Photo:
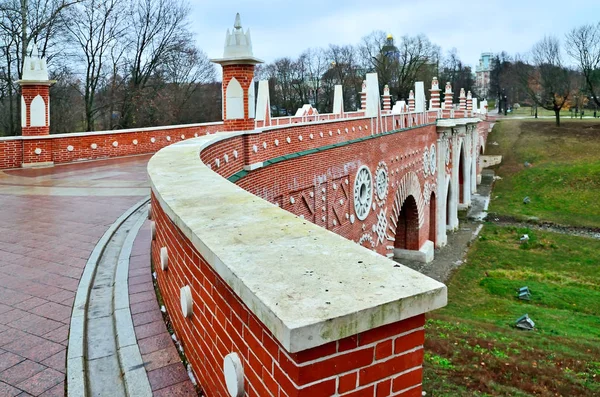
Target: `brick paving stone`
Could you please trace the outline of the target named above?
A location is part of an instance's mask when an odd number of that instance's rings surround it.
[[[154,291],[149,291],[147,292],[143,292],[130,295],[130,304],[148,301],[152,300],[156,300],[156,296]]]
[[[173,341],[168,333],[161,333],[161,334],[143,339],[137,341],[140,349],[140,353],[144,355],[159,350],[166,348],[173,345]]]
[[[52,320],[32,314],[27,314],[27,315],[12,322],[8,324],[11,327],[26,331],[39,336],[43,335],[62,326],[60,322]]]
[[[186,380],[189,380],[187,372],[181,363],[176,363],[168,366],[164,367],[148,372],[148,375],[152,390],[159,390],[164,388],[170,386],[180,383]]]
[[[64,381],[41,394],[40,397],[63,397],[66,395],[65,390],[65,385]]]
[[[156,307],[156,310],[146,312],[133,315],[132,317],[134,326],[137,326],[146,324],[157,321],[161,321],[163,318],[161,312]]]
[[[69,329],[69,325],[67,324],[49,332],[49,333],[43,335],[43,339],[44,338],[54,342],[61,343],[65,342],[68,338]]]
[[[7,325],[12,322],[20,319],[28,315],[29,314],[25,311],[18,309],[14,309],[10,311],[3,313],[0,317],[0,323]]]
[[[172,364],[181,362],[180,358],[178,354],[177,350],[173,344],[169,347],[146,354],[143,355],[143,360],[147,371],[151,371],[158,368],[167,366]]]
[[[18,388],[23,390],[29,393],[34,395],[38,395],[64,381],[64,374],[55,370],[50,368],[46,368],[46,369],[27,379],[17,385]]]
[[[136,337],[138,340],[157,335],[162,333],[166,333],[167,331],[166,327],[162,319],[159,321],[155,321],[155,322],[136,327],[135,328]]]
[[[131,294],[134,294],[142,292],[146,292],[150,291],[154,292],[154,287],[152,283],[150,282],[145,282],[147,283],[143,283],[129,286],[129,290]]]
[[[16,396],[22,392],[18,389],[10,385],[0,381],[0,396],[5,397],[9,397]]]
[[[10,352],[4,352],[0,354],[0,372],[1,372],[25,360],[25,358]]]
[[[150,311],[154,310],[158,310],[158,305],[156,301],[145,301],[147,302],[142,302],[130,305],[130,309],[132,314],[133,315]]]
[[[63,322],[67,319],[70,319],[72,308],[69,306],[62,305],[54,302],[47,302],[30,310],[28,312],[47,318]]]
[[[180,383],[170,386],[164,388],[156,391],[153,394],[154,397],[195,397],[198,395],[190,381],[185,381]]]
[[[140,276],[130,277],[128,281],[129,283],[130,288],[135,285],[141,284],[145,284],[149,283],[152,284],[152,278],[151,274],[146,273],[146,274]],[[134,292],[130,292],[130,294],[132,293]]]
[[[46,369],[46,367],[40,364],[34,362],[30,360],[25,360],[20,363],[13,366],[5,370],[0,373],[0,380],[11,385],[15,385],[25,380]]]
[[[31,298],[24,301],[16,305],[14,305],[14,309],[15,308],[23,310],[30,310],[48,302],[47,300],[36,297],[31,297]]]
[[[62,373],[66,373],[66,355],[67,349],[62,349],[62,350],[46,359],[41,362],[41,364],[54,369]]]
[[[22,331],[10,328],[9,328],[3,332],[0,333],[0,347],[2,347],[18,339],[27,335],[28,334]]]

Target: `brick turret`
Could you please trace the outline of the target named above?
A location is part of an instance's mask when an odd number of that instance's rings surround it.
[[[389,87],[387,84],[384,86],[384,90],[382,98],[383,100],[383,110],[386,111],[390,111],[392,107],[391,104],[391,97]]]
[[[253,56],[251,38],[249,28],[244,34],[239,13],[237,13],[233,32],[227,31],[223,58],[210,60],[219,64],[223,67],[222,95],[223,99],[222,103],[224,126],[225,131],[251,130],[255,128],[255,91],[253,82],[255,65],[264,62]]]
[[[50,130],[49,93],[50,86],[56,81],[49,81],[46,61],[38,55],[37,47],[34,45],[31,55],[25,58],[22,79],[18,81],[21,88],[21,124],[23,136],[29,136],[48,135]]]
[[[431,101],[431,105],[430,110],[433,110],[440,109],[441,105],[440,100],[440,93],[441,91],[439,87],[439,83],[437,77],[434,77],[432,81],[431,89],[428,91],[430,91]]]
[[[447,81],[444,94],[444,108],[443,117],[446,118],[450,118],[451,116],[451,112],[453,104],[453,96],[452,87],[449,81],[448,83]]]
[[[408,104],[409,112],[414,112],[415,110],[415,97],[413,89],[412,91],[411,89],[409,93]]]
[[[471,117],[472,116],[473,106],[473,100],[471,91],[468,91],[466,99],[466,103],[467,117]]]
[[[464,88],[461,88],[459,96],[459,107],[460,111],[464,113],[466,110],[466,96]]]
[[[363,111],[366,110],[367,98],[367,91],[366,80],[363,80],[362,87],[362,91],[360,92],[361,98],[361,108]]]

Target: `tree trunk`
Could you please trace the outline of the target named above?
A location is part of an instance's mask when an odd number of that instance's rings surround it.
[[[554,109],[556,120],[556,126],[559,127],[560,127],[560,109]]]

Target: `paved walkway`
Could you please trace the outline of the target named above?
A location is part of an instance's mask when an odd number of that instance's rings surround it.
[[[99,239],[118,217],[149,193],[145,167],[150,156],[132,157],[58,166],[40,169],[16,170],[0,172],[0,396],[64,396],[65,390],[66,355],[72,306],[81,275],[87,260]],[[147,244],[136,241],[132,261],[136,279],[131,292],[133,297],[138,294],[152,291]],[[134,322],[140,323],[141,314],[142,306],[131,306],[136,312]],[[156,381],[153,390],[159,390],[170,385]],[[148,238],[148,225],[144,225],[144,232],[139,238]],[[166,365],[154,362],[150,372]],[[154,310],[160,312],[153,296]],[[163,326],[163,340],[168,334]],[[171,355],[169,365],[176,362]],[[158,320],[155,313],[152,318]]]

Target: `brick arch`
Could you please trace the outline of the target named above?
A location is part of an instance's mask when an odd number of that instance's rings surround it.
[[[399,217],[401,208],[408,196],[412,196],[415,200],[418,214],[418,224],[420,229],[424,223],[424,210],[425,204],[421,192],[421,186],[417,174],[413,172],[409,172],[398,182],[398,188],[395,195],[393,206],[393,220],[395,221]]]
[[[485,141],[483,137],[484,136],[479,136],[479,140],[480,154],[483,154],[485,151]]]

